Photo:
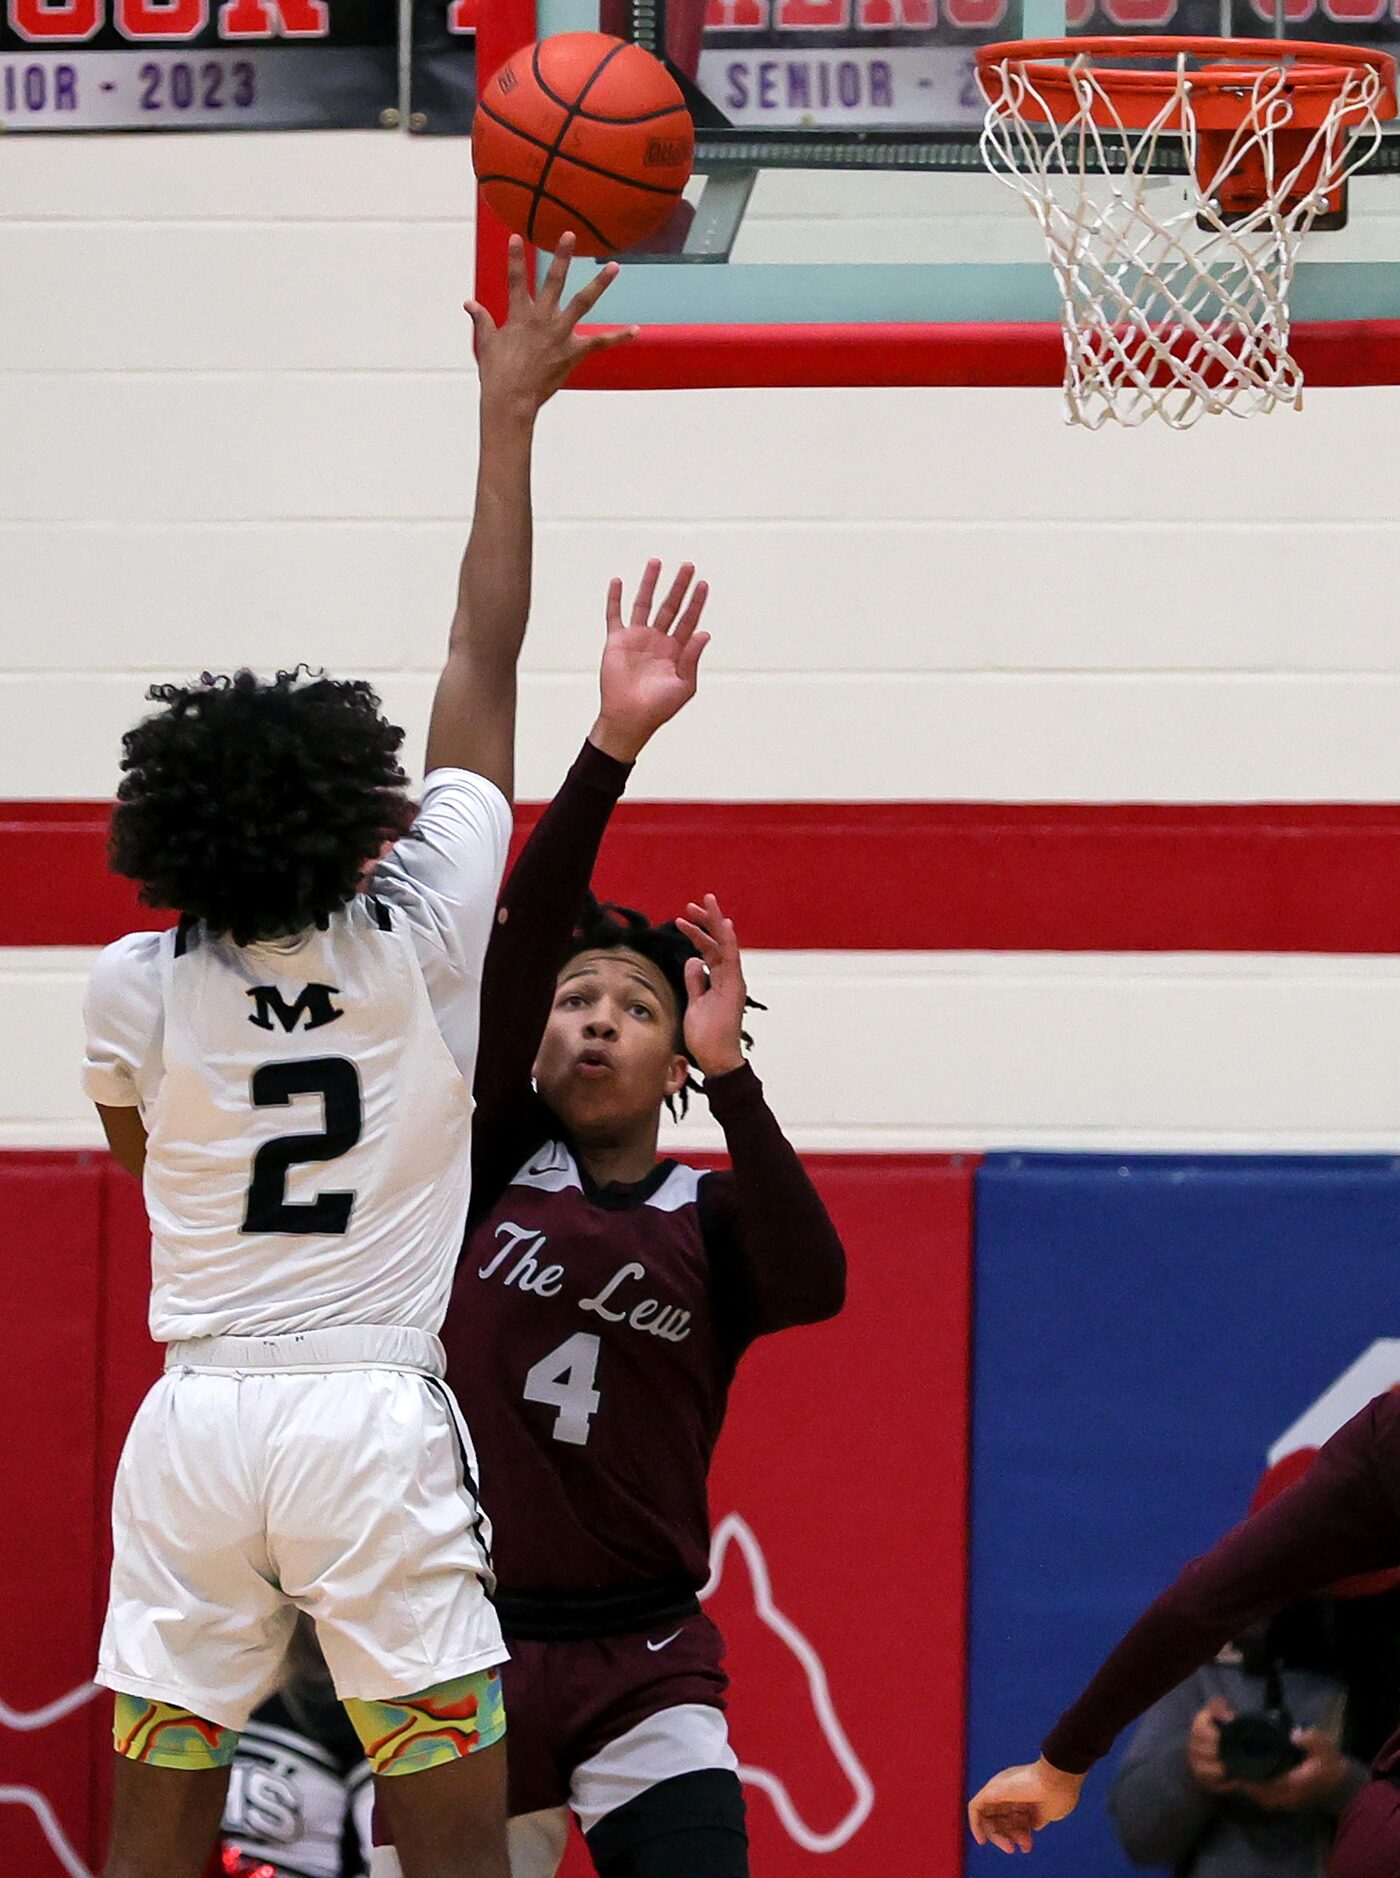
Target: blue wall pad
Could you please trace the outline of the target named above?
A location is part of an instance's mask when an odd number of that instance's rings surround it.
[[[976,1193],[969,1790],[1002,1765],[1035,1757],[1040,1739],[1140,1609],[1192,1558],[1243,1515],[1272,1443],[1378,1338],[1400,1334],[1400,1162],[1381,1157],[993,1155],[980,1168]],[[1037,1840],[1034,1878],[1124,1878],[1134,1870],[1117,1847],[1103,1809],[1108,1780],[1102,1768],[1089,1781],[1078,1813]],[[1000,1870],[1003,1855],[968,1844],[968,1873]]]

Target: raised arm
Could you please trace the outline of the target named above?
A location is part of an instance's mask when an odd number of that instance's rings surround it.
[[[1400,1565],[1400,1517],[1384,1483],[1400,1459],[1400,1398],[1388,1395],[1374,1401],[1325,1444],[1305,1476],[1190,1564],[1134,1625],[1045,1740],[1038,1762],[1003,1770],[969,1804],[970,1824],[978,1843],[991,1843],[1003,1851],[1030,1850],[1033,1832],[1073,1811],[1085,1773],[1111,1746],[1120,1731],[1254,1622],[1345,1577]]]
[[[709,1177],[703,1189],[708,1242],[720,1263],[715,1279],[731,1293],[737,1341],[834,1316],[844,1303],[846,1270],[844,1249],[824,1205],[765,1099],[761,1084],[744,1057],[742,1034],[747,995],[737,934],[713,895],[693,904],[677,923],[701,955],[687,962],[686,1045],[704,1076],[704,1093],[724,1132],[732,1169]]]
[[[609,583],[598,717],[564,784],[537,824],[504,886],[485,965],[475,1091],[478,1110],[474,1127],[474,1208],[520,1165],[520,1135],[533,1125],[531,1073],[554,995],[556,977],[584,904],[603,835],[635,760],[652,736],[694,696],[708,634],[698,629],[709,591],[688,562],[681,567],[660,605],[653,608],[661,562],[649,561],[625,621],[621,580]]]
[[[517,667],[529,612],[532,540],[530,473],[534,426],[539,411],[582,358],[634,336],[634,327],[580,338],[573,330],[598,300],[618,270],[610,264],[565,306],[561,304],[574,237],[566,235],[536,296],[529,292],[524,242],[513,236],[510,244],[508,316],[500,329],[477,301],[466,305],[475,329],[480,381],[480,443],[475,510],[461,571],[447,659],[434,699],[427,742],[426,771],[450,767],[471,770],[496,784],[508,799],[513,795]]]

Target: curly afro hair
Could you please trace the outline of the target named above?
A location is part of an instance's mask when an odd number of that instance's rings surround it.
[[[127,731],[109,845],[112,870],[139,882],[145,904],[175,910],[242,945],[320,926],[356,893],[366,864],[412,821],[405,774],[397,760],[404,732],[384,719],[376,692],[365,681],[337,680],[300,666],[266,681],[244,669],[227,676],[204,673],[193,685],[154,685],[146,696],[163,708]]]
[[[674,921],[654,924],[639,910],[613,903],[600,902],[590,893],[582,917],[572,937],[561,972],[572,959],[585,952],[627,949],[653,963],[673,994],[677,1016],[676,1050],[695,1064],[684,1038],[684,1016],[688,1001],[685,979],[685,962],[700,955]],[[699,1091],[700,1085],[692,1075],[674,1098],[668,1099],[667,1107],[682,1116],[687,1112],[690,1093]],[[767,1007],[747,997],[745,1009],[763,1010]],[[752,1046],[752,1038],[745,1031],[740,1035],[746,1048]]]

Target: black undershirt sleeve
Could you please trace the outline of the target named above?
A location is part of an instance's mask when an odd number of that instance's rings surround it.
[[[1257,1621],[1346,1577],[1400,1566],[1400,1517],[1394,1496],[1400,1489],[1400,1395],[1378,1397],[1325,1444],[1304,1476],[1189,1565],[1116,1646],[1084,1692],[1047,1737],[1041,1751],[1053,1767],[1081,1774],[1109,1750],[1120,1731]]]
[[[487,1212],[532,1151],[558,1129],[532,1087],[532,1069],[552,1004],[558,972],[581,915],[602,839],[632,769],[586,742],[556,796],[540,818],[504,884],[483,969],[480,1034],[474,1089],[472,1220]]]
[[[721,1327],[736,1354],[757,1336],[833,1317],[841,1309],[845,1294],[846,1262],[844,1249],[826,1209],[764,1097],[761,1083],[748,1064],[703,1084],[712,1112],[723,1129],[732,1168],[707,1176],[701,1187],[702,1225],[714,1275]]]

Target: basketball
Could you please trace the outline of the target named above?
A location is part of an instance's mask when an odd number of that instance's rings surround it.
[[[626,251],[662,227],[674,210],[694,163],[694,128],[678,86],[660,62],[638,46],[602,33],[557,34],[520,50],[493,74],[479,101],[473,127],[473,154],[481,195],[510,229],[551,253],[565,232],[574,231],[579,255],[598,256]]]

